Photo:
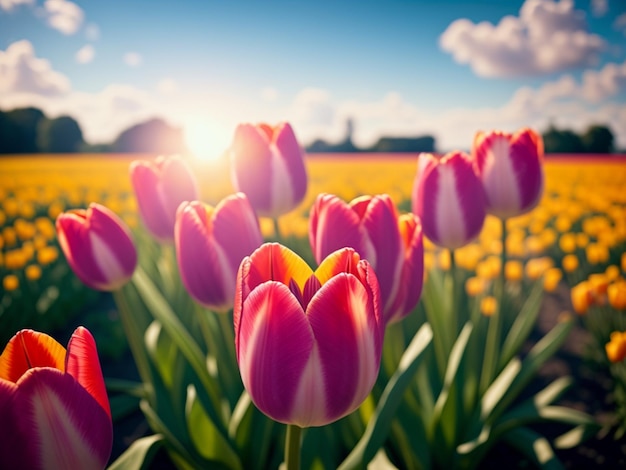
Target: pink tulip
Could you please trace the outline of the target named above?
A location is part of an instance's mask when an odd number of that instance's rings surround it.
[[[139,207],[141,217],[146,227],[155,238],[162,242],[169,242],[173,241],[177,209],[181,202],[198,199],[197,183],[191,170],[185,161],[176,155],[171,157],[158,157],[155,162],[145,161],[133,161],[130,166],[130,176]]]
[[[447,154],[440,159],[428,153],[421,153],[418,159],[418,169],[413,189],[412,200],[413,212],[421,218],[424,234],[435,244],[450,249],[455,249],[468,243],[480,233],[486,216],[484,191],[480,181],[473,168],[471,159],[467,154],[456,151]]]
[[[302,427],[321,426],[337,420],[357,409],[370,392],[378,374],[384,328],[376,276],[368,263],[349,247],[335,252],[325,259],[315,272],[296,254],[280,244],[263,245],[243,261],[238,272],[234,314],[236,353],[243,383],[256,406],[265,414],[277,421]]]
[[[57,237],[61,248],[71,268],[82,282],[93,289],[104,291],[110,291],[117,290],[129,280],[135,269],[137,262],[137,253],[128,228],[122,220],[113,212],[107,208],[96,203],[92,203],[87,210],[74,210],[63,213],[58,216],[56,222]]]
[[[543,142],[541,136],[531,129],[524,128],[514,134],[510,134],[499,131],[483,132],[477,132],[473,144],[472,155],[486,194],[487,212],[503,219],[519,215],[529,211],[535,207],[540,200],[543,190],[544,179],[543,170]]]
[[[112,449],[113,430],[110,408],[94,339],[87,329],[79,327],[74,332],[66,349],[48,335],[30,330],[21,330],[10,340],[0,358],[0,468],[13,469],[104,469],[107,463]]]
[[[226,311],[233,307],[237,271],[243,258],[249,255],[263,243],[258,220],[246,196],[242,192],[224,199],[214,208],[198,201],[184,203],[179,207],[175,229],[175,243],[179,269],[183,283],[192,297],[200,303],[217,311]]]
[[[276,217],[292,210],[303,200],[307,189],[307,177],[303,157],[303,151],[299,145],[292,128],[289,123],[281,123],[274,127],[266,124],[241,124],[236,129],[231,149],[233,184],[237,190],[246,193],[256,212],[261,216]]]
[[[385,321],[389,323],[402,319],[413,310],[420,298],[423,280],[423,241],[421,224],[419,218],[413,214],[398,215],[395,205],[388,195],[358,197],[348,204],[336,196],[327,194],[319,194],[312,208],[310,216],[309,239],[315,258],[318,263],[333,252],[343,247],[352,247],[371,264],[379,281]]]

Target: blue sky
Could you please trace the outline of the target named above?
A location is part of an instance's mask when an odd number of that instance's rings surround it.
[[[27,105],[40,106],[50,117],[68,113],[78,120],[89,142],[111,141],[125,127],[153,116],[163,117],[185,129],[193,149],[215,155],[227,146],[237,123],[290,121],[303,145],[318,137],[334,141],[343,138],[346,118],[354,119],[356,144],[369,145],[383,135],[435,135],[439,149],[469,148],[475,130],[490,128],[510,130],[527,125],[542,130],[550,123],[580,131],[595,121],[611,125],[621,147],[626,148],[626,10],[624,0],[427,1],[189,1],[130,1],[0,0],[0,110]]]

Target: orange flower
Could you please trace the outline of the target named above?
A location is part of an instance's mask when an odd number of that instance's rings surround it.
[[[610,341],[605,346],[606,353],[608,358],[611,362],[615,363],[623,361],[626,357],[626,332],[621,332],[615,331],[610,334]]]

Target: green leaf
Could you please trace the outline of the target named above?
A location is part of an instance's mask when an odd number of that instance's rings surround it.
[[[372,459],[387,437],[397,409],[402,400],[404,392],[411,382],[417,369],[423,358],[423,353],[431,343],[433,333],[429,324],[425,323],[416,334],[401,358],[397,369],[390,379],[381,396],[380,400],[372,418],[369,422],[363,435],[353,450],[340,465],[339,469],[365,468],[367,463]]]
[[[187,392],[186,419],[189,432],[193,444],[198,452],[204,459],[223,463],[227,467],[233,469],[241,469],[242,465],[237,455],[232,448],[231,444],[226,440],[218,430],[207,414],[203,406],[197,398],[196,390],[193,385],[188,385]]]
[[[553,450],[546,438],[534,431],[525,427],[513,429],[506,434],[505,438],[510,445],[519,450],[530,459],[539,467],[546,470],[561,470],[564,468],[562,464],[555,455]]]
[[[112,419],[114,422],[136,411],[139,411],[139,406],[140,398],[134,396],[128,395],[118,394],[110,398],[110,403]]]
[[[163,444],[164,439],[162,435],[158,434],[154,434],[139,439],[133,442],[126,451],[115,460],[108,468],[108,470],[145,470],[149,469],[152,460]]]

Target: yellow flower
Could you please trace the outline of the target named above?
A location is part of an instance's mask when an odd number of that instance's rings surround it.
[[[578,268],[579,264],[578,258],[576,255],[572,254],[568,254],[563,258],[562,262],[562,266],[564,271],[569,273],[574,271]]]
[[[41,270],[40,266],[36,265],[33,264],[26,267],[25,271],[25,275],[28,280],[33,281],[40,279],[41,275]]]
[[[487,284],[484,279],[479,278],[474,276],[467,279],[465,283],[465,288],[467,295],[471,297],[475,297],[485,292]]]
[[[590,306],[593,300],[593,294],[590,286],[588,281],[584,281],[574,286],[571,290],[571,299],[574,310],[577,314],[582,315],[586,313]]]
[[[559,246],[561,250],[565,253],[571,253],[575,251],[577,245],[576,240],[576,235],[573,233],[564,233],[559,240]]]
[[[523,277],[524,269],[521,261],[515,260],[511,260],[506,262],[505,267],[505,276],[506,280],[515,282],[520,281]]]
[[[609,303],[612,307],[618,310],[626,310],[626,280],[620,280],[608,286],[607,291],[607,295]]]
[[[617,280],[620,276],[620,270],[618,266],[616,265],[611,265],[606,268],[605,273],[608,279],[612,282]]]
[[[3,287],[5,291],[10,292],[8,291],[13,291],[19,288],[19,281],[16,275],[11,274],[6,276],[3,279]]]
[[[544,278],[543,285],[545,292],[553,292],[558,285],[562,277],[562,271],[558,268],[554,267],[549,269],[544,273]]]
[[[626,272],[626,252],[625,252],[621,254],[621,270],[622,272]]]
[[[588,280],[591,289],[595,297],[601,296],[607,293],[607,289],[610,282],[608,278],[605,273],[595,273],[589,275]]]
[[[26,254],[20,248],[8,251],[5,253],[4,262],[6,268],[12,270],[20,269],[25,266],[27,261]]]
[[[491,316],[495,313],[497,309],[498,303],[495,297],[491,296],[487,296],[481,299],[480,310],[483,315],[487,316]]]
[[[525,273],[527,277],[531,280],[536,280],[540,278],[547,270],[553,267],[553,263],[551,259],[547,257],[537,258],[529,259],[526,264],[525,269]]]
[[[615,331],[610,334],[610,341],[605,346],[607,357],[611,362],[615,363],[623,361],[626,357],[626,332],[621,332]]]
[[[577,233],[576,236],[576,243],[579,249],[580,248],[584,248],[588,245],[589,241],[589,237],[584,233]]]
[[[605,244],[598,243],[591,243],[586,248],[586,253],[587,261],[591,264],[598,264],[607,262],[609,258],[609,251]]]
[[[444,271],[448,271],[450,268],[451,264],[450,251],[448,250],[441,250],[438,254],[437,259],[439,268]]]
[[[58,257],[58,251],[56,247],[52,246],[47,246],[37,251],[37,261],[39,265],[45,266],[55,261]]]

